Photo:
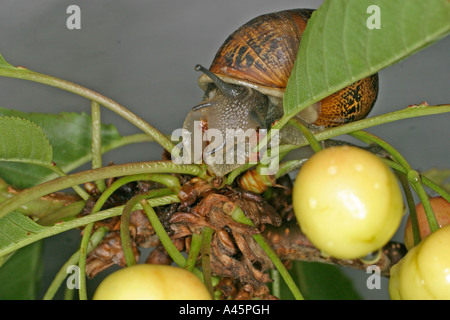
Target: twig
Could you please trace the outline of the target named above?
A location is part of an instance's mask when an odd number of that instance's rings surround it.
[[[273,249],[282,260],[296,260],[325,263],[344,266],[365,271],[369,265],[358,259],[348,260],[343,260],[330,257],[326,257],[322,255],[320,250],[314,247],[313,245],[301,231],[296,222],[286,223],[279,227],[266,226],[263,235]],[[390,268],[400,260],[405,255],[407,251],[403,243],[389,242],[383,247],[380,258],[377,262],[372,264],[379,267],[381,276],[389,277]]]

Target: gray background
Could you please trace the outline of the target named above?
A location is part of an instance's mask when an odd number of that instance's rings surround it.
[[[180,127],[190,108],[200,101],[202,94],[196,83],[198,75],[193,68],[198,62],[208,67],[216,51],[228,35],[243,23],[260,14],[292,8],[317,8],[323,1],[303,0],[230,0],[226,1],[210,0],[121,1],[1,0],[0,5],[0,52],[8,62],[71,81],[95,90],[115,100],[144,118],[157,128],[166,133]],[[380,72],[380,93],[371,117],[425,101],[431,104],[441,104],[450,102],[449,83],[449,65],[450,39],[447,38],[409,58]],[[406,157],[414,168],[424,170],[432,167],[449,168],[450,142],[449,114],[401,121],[369,130],[387,140]],[[0,106],[30,112],[90,111],[88,101],[72,94],[42,85],[16,79],[0,78]],[[44,289],[62,263],[77,249],[78,241],[76,231],[50,238],[46,242],[45,280]],[[119,163],[160,159],[161,151],[159,147],[134,145],[107,154],[104,160]],[[344,269],[355,278],[354,284],[366,299],[387,299],[387,280],[383,278],[381,290],[367,290],[366,285],[367,274]],[[75,3],[81,7],[81,30],[67,30],[66,25],[66,7]],[[104,122],[115,124],[123,135],[137,133],[137,129],[106,109],[102,116]],[[401,229],[395,239],[402,239]]]

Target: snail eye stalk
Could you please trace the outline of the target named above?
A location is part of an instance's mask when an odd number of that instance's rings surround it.
[[[242,88],[242,87],[227,83],[221,79],[216,75],[209,70],[202,66],[202,65],[199,64],[195,66],[195,70],[203,73],[209,77],[220,90],[224,95],[230,98],[237,98],[246,92]]]
[[[194,111],[198,111],[200,109],[212,106],[212,103],[210,102],[205,102],[193,107],[192,110]]]

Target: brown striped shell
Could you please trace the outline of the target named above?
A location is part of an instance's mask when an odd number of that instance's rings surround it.
[[[229,36],[218,51],[211,65],[210,70],[221,78],[230,83],[250,85],[269,92],[276,96],[278,91],[282,95],[293,67],[301,37],[313,10],[307,9],[299,9],[297,10],[289,10],[261,15],[249,21]],[[203,89],[210,80],[206,75],[202,75],[199,79],[199,84]]]
[[[217,53],[210,67],[210,71],[229,83],[249,86],[267,95],[282,99],[296,57],[299,44],[307,23],[314,10],[310,9],[292,9],[258,16],[242,26],[228,37]],[[367,116],[374,104],[378,93],[378,75],[373,75],[357,82],[324,99],[302,112],[299,117],[309,123],[324,127],[330,127],[361,119]],[[212,80],[204,74],[199,77],[199,85],[204,91]]]

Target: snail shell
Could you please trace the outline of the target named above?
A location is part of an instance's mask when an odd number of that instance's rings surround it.
[[[218,51],[211,65],[210,70],[228,83],[249,86],[267,95],[282,98],[295,61],[299,44],[307,23],[313,11],[309,9],[299,9],[297,10],[289,10],[262,15],[249,21],[229,36]],[[204,74],[199,77],[199,86],[206,91],[206,85],[212,81]]]

